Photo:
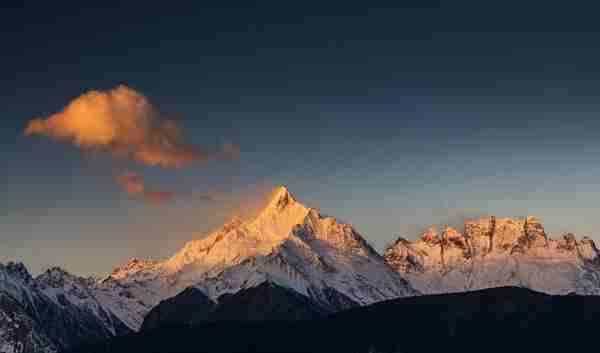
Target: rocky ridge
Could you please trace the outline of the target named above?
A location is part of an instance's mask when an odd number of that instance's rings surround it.
[[[386,261],[407,279],[417,289],[423,293],[446,293],[510,285],[524,287],[552,294],[600,294],[600,259],[598,251],[593,241],[586,237],[579,240],[570,232],[557,239],[550,238],[546,233],[539,219],[530,216],[521,219],[499,218],[492,216],[466,221],[462,233],[450,227],[444,227],[440,232],[434,227],[424,232],[420,239],[412,242],[401,237],[385,251]]]
[[[117,335],[132,332],[109,311],[104,309],[95,299],[89,287],[93,281],[73,276],[58,268],[54,268],[35,278],[31,276],[23,264],[10,262],[6,264],[0,264],[0,315],[3,319],[0,325],[0,352],[52,352],[70,349],[90,340],[101,340]]]

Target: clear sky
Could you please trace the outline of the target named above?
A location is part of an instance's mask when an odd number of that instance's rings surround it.
[[[97,8],[61,7],[55,4],[1,9],[0,14],[0,181],[0,261],[19,260],[35,272],[55,264],[81,275],[104,273],[133,256],[158,259],[171,255],[185,243],[220,225],[233,213],[254,207],[256,196],[273,185],[284,184],[301,200],[354,225],[378,250],[400,235],[413,239],[426,224],[450,222],[483,214],[506,216],[538,215],[553,236],[568,230],[600,240],[598,209],[600,194],[599,136],[600,48],[597,9],[571,6],[566,2],[459,2],[455,1],[361,2],[243,2],[243,8],[201,8],[198,1]],[[213,160],[176,169],[153,167],[100,153],[93,153],[49,137],[23,135],[29,120],[57,113],[79,96],[91,90],[109,91],[122,84],[143,95],[162,112],[177,119],[188,143],[216,152],[225,144],[239,146],[239,158]],[[142,175],[144,181],[174,194],[159,205],[130,196],[113,179],[124,170]],[[405,8],[389,6],[401,2]]]

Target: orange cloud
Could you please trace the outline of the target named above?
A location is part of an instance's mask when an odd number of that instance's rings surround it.
[[[174,196],[173,192],[149,189],[145,184],[142,177],[138,174],[134,172],[124,172],[126,173],[116,176],[115,179],[116,183],[124,189],[131,197],[145,200],[157,204],[168,201]]]
[[[238,157],[239,149],[236,145],[226,144],[221,152],[209,155],[185,141],[182,126],[174,120],[162,119],[158,111],[145,96],[126,86],[122,85],[107,91],[90,91],[73,100],[60,112],[44,118],[35,118],[27,124],[24,135],[45,135],[60,141],[66,141],[84,150],[97,150],[109,152],[115,156],[125,157],[144,165],[168,168],[178,168],[205,161],[212,158],[219,159],[227,157]]]

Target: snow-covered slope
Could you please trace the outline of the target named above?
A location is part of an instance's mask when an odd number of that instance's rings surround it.
[[[23,265],[10,262],[5,265],[0,263],[0,352],[5,353],[40,352],[54,352],[58,349],[35,317],[30,303],[43,303],[43,295],[31,288],[33,280]]]
[[[298,202],[285,187],[278,187],[269,202],[256,218],[246,221],[236,219],[226,224],[205,238],[188,242],[179,252],[165,262],[150,262],[135,260],[117,269],[99,284],[98,288],[105,288],[105,303],[120,303],[121,308],[113,310],[123,321],[139,325],[147,311],[162,300],[175,295],[190,286],[196,286],[215,301],[220,295],[256,286],[267,281],[295,290],[331,308],[340,309],[348,306],[369,304],[377,301],[417,294],[398,273],[388,266],[384,260],[350,225],[342,223],[333,218],[324,216]],[[131,295],[118,297],[110,287],[125,291]]]
[[[5,293],[0,292],[0,352],[5,353],[47,353],[56,352],[56,347],[37,322],[33,319],[22,305],[13,298]]]
[[[73,276],[58,268],[54,268],[33,279],[23,264],[17,263],[8,263],[0,265],[0,352],[49,352],[72,348],[86,341],[104,339],[114,335],[132,332],[116,316],[102,307],[95,299],[88,286],[93,282]]]
[[[444,293],[511,285],[524,287],[552,294],[565,294],[574,292],[580,294],[600,294],[600,256],[594,242],[588,238],[577,240],[573,234],[566,234],[558,239],[552,239],[547,236],[539,220],[534,217],[519,219],[486,217],[465,222],[463,234],[447,226],[440,234],[435,228],[431,228],[422,235],[421,239],[411,242],[401,238],[386,250],[384,255],[387,262],[406,278],[414,287],[423,293]]]
[[[102,329],[107,331],[111,335],[121,335],[131,332],[131,329],[115,316],[109,307],[102,305],[98,298],[97,292],[96,280],[92,278],[84,278],[75,276],[58,267],[52,267],[34,279],[35,287],[41,291],[56,304],[64,308],[75,308],[79,311],[81,311],[87,316],[91,316],[100,322]]]

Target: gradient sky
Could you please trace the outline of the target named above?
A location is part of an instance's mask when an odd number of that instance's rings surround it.
[[[402,7],[365,8],[373,2],[320,2],[315,6],[302,2],[244,2],[245,8],[201,8],[198,1],[97,8],[59,7],[54,4],[0,9],[0,168],[0,261],[22,260],[34,272],[58,264],[79,275],[101,274],[132,257],[159,259],[171,255],[185,243],[220,225],[236,210],[254,207],[256,196],[272,185],[285,184],[300,200],[352,224],[379,249],[400,235],[413,239],[426,224],[450,222],[483,214],[541,217],[550,235],[571,231],[600,240],[598,209],[600,194],[600,103],[600,27],[596,9],[551,2],[444,2],[409,1]],[[28,120],[58,112],[73,99],[92,89],[109,90],[123,83],[147,96],[162,111],[176,116],[184,126],[188,141],[211,150],[228,141],[240,145],[240,160],[221,161],[175,171],[146,167],[82,152],[68,144],[41,137],[22,135]],[[132,200],[115,185],[113,175],[125,168],[143,174],[146,181],[175,191],[175,198],[161,206]]]

